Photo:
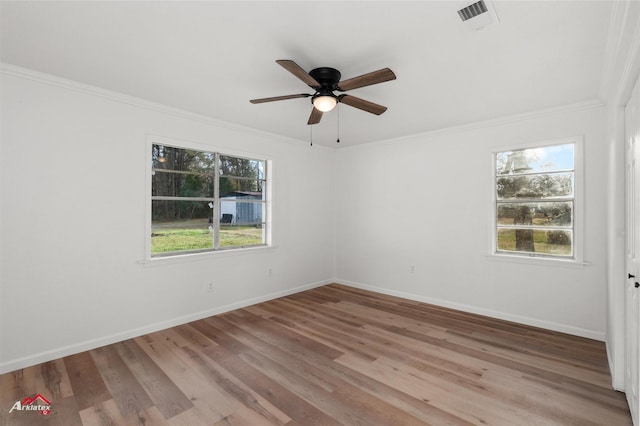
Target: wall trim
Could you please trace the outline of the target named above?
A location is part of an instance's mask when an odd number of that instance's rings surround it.
[[[557,323],[540,320],[472,306],[418,295],[411,293],[373,286],[348,280],[336,278],[335,282],[341,284],[352,287],[374,292],[407,299],[461,311],[516,323],[568,334],[600,341],[605,341],[605,333]]]
[[[564,105],[496,118],[443,128],[394,138],[341,147],[336,149],[344,150],[360,148],[363,146],[373,146],[378,144],[397,143],[414,139],[418,137],[427,139],[439,136],[443,136],[468,132],[486,128],[510,125],[525,121],[542,119],[573,112],[599,108],[603,108],[607,105],[600,99],[593,99],[587,101]]]
[[[609,30],[605,51],[602,77],[600,86],[599,95],[600,99],[607,99],[608,94],[610,94],[612,84],[614,83],[612,79],[615,66],[615,61],[621,49],[625,24],[628,18],[629,2],[614,2],[612,8],[610,19]]]
[[[630,98],[634,85],[640,74],[640,15],[638,7],[632,10],[632,1],[615,2],[612,13],[600,93],[600,97],[607,101],[609,127],[607,136],[610,140],[610,144],[624,146],[624,108]],[[620,222],[614,214],[616,207],[624,212],[624,201],[616,206],[614,192],[608,191],[608,200],[610,207],[607,212],[607,264],[608,268],[607,279],[608,294],[607,309],[606,351],[614,389],[624,392],[626,363],[625,322],[624,314],[625,306],[625,297],[621,290],[619,277],[623,277],[625,266],[617,263],[620,257],[624,258],[624,221]],[[608,187],[624,184],[624,177],[615,176],[615,169],[610,170]],[[610,166],[616,167],[615,152],[610,152]],[[616,165],[624,170],[624,163]]]
[[[271,140],[293,144],[299,147],[308,147],[308,141],[301,140],[275,134],[217,119],[186,110],[176,108],[118,92],[63,78],[10,64],[0,61],[0,73],[6,75],[29,80],[44,84],[110,100],[116,102],[169,115],[180,118],[203,123],[216,127],[252,135]],[[319,148],[334,150],[335,148],[318,145]]]
[[[60,358],[144,335],[212,316],[264,302],[326,285],[333,283],[333,280],[324,280],[289,289],[235,302],[224,306],[218,307],[139,327],[126,331],[65,346],[55,349],[0,363],[0,374],[6,373]]]
[[[251,134],[271,140],[302,146],[300,141],[308,145],[308,141],[299,140],[220,120],[210,117],[136,97],[44,73],[6,63],[0,61],[0,73],[78,92],[141,108],[171,115],[180,118],[204,123],[216,127],[243,133]],[[599,98],[587,101],[564,105],[486,120],[443,128],[394,138],[341,147],[328,147],[317,145],[323,149],[335,150],[342,149],[351,149],[366,145],[399,141],[411,139],[417,137],[428,137],[466,132],[484,128],[506,125],[523,121],[533,120],[575,111],[604,107],[604,103]]]
[[[635,83],[640,73],[640,13],[635,22],[628,25],[634,29],[629,46],[623,59],[622,69],[618,78],[616,78],[617,85],[613,91],[614,98],[613,99],[614,106],[625,106],[629,100]],[[628,7],[626,7],[624,17],[624,24],[627,24]],[[625,29],[624,25],[620,25],[621,31]],[[617,56],[622,54],[618,51],[616,51]],[[618,45],[618,50],[621,48]]]

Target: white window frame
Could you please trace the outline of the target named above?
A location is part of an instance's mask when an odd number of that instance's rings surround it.
[[[154,135],[146,135],[145,156],[146,191],[145,200],[146,205],[145,224],[145,251],[143,259],[139,262],[146,265],[170,263],[205,259],[214,256],[236,255],[269,249],[273,247],[272,224],[272,174],[273,160],[262,154],[251,153],[194,142],[189,142],[181,140]],[[152,256],[151,252],[152,246],[151,240],[152,228],[152,177],[153,163],[151,153],[153,145],[161,145],[184,149],[216,153],[227,156],[260,160],[265,162],[265,214],[264,222],[265,244],[245,247],[237,247],[221,249],[214,249],[190,252],[175,252],[160,256]],[[214,215],[218,212],[219,207],[216,203],[214,210]],[[217,177],[214,182],[217,188],[219,183]]]
[[[514,144],[495,148],[491,156],[491,198],[491,203],[489,257],[494,260],[502,260],[510,262],[533,264],[567,266],[576,266],[581,267],[586,264],[583,257],[584,237],[584,139],[581,135],[566,138]],[[499,152],[539,148],[573,143],[574,147],[574,178],[573,233],[573,257],[566,257],[528,253],[499,252],[497,248],[497,205],[496,180],[497,176],[496,163],[496,157]]]

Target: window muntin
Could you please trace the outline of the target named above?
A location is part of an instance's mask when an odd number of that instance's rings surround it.
[[[218,153],[158,144],[152,144],[151,212],[151,257],[260,246],[267,245],[266,185],[267,165],[266,160],[244,158]]]
[[[495,253],[562,258],[575,258],[575,143],[567,143],[523,149],[498,152],[495,156],[495,227]]]

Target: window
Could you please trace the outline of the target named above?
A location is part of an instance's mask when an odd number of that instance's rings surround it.
[[[495,156],[495,253],[571,259],[576,257],[575,239],[576,235],[575,189],[576,175],[575,160],[576,142],[497,152]]]
[[[250,247],[267,245],[267,211],[266,206],[267,164],[266,160],[239,157],[218,153],[158,144],[152,144],[151,149],[152,176],[151,181],[151,257]]]

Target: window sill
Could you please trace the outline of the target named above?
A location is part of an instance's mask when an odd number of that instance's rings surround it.
[[[153,267],[167,265],[187,263],[203,261],[221,258],[231,257],[261,253],[272,251],[277,248],[273,246],[260,246],[258,247],[252,247],[203,252],[201,253],[196,253],[149,258],[137,261],[137,263],[146,267]]]
[[[582,269],[586,266],[591,266],[590,262],[573,259],[568,259],[550,258],[538,256],[515,255],[509,254],[493,253],[486,256],[489,260],[510,263],[515,263],[531,265],[573,268]]]

